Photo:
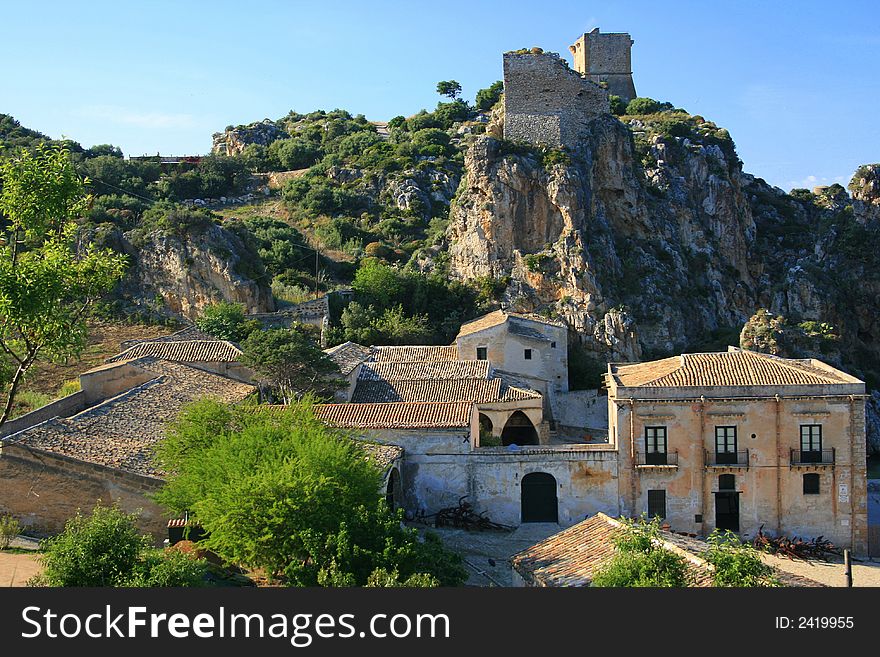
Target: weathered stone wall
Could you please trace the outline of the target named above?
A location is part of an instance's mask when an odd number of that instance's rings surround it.
[[[26,531],[38,535],[51,535],[62,531],[67,520],[80,510],[87,515],[99,500],[106,505],[117,503],[124,512],[141,511],[138,524],[141,531],[152,534],[157,545],[167,536],[167,513],[147,496],[160,488],[160,480],[94,465],[37,450],[30,450],[6,442],[0,450],[0,478],[3,494],[0,498],[0,514],[10,514],[18,519]]]
[[[567,63],[556,55],[547,53],[537,54],[506,53],[503,60],[504,74],[504,100],[505,116],[504,135],[506,139],[550,146],[575,148],[589,133],[589,122],[595,117],[609,113],[608,91],[585,79],[568,67]]]

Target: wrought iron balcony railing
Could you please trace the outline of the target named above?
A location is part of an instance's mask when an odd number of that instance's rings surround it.
[[[748,468],[749,464],[749,450],[732,452],[706,452],[706,463],[707,467],[734,467]]]
[[[835,451],[833,447],[829,449],[815,450],[811,450],[791,449],[791,466],[810,465],[820,465],[825,466],[834,465],[835,461]]]
[[[670,452],[640,452],[636,454],[636,467],[678,467],[678,451],[672,451]]]

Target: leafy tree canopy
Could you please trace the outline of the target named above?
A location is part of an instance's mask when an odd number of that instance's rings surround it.
[[[209,400],[194,403],[183,412],[157,450],[158,459],[171,474],[156,499],[178,513],[187,509],[210,534],[204,545],[229,561],[264,569],[267,574],[290,585],[315,586],[387,585],[422,574],[418,582],[457,585],[466,577],[458,558],[433,539],[420,542],[414,530],[401,528],[399,515],[392,513],[379,495],[381,472],[350,435],[322,424],[313,414],[309,397],[282,410],[243,405],[233,407]]]

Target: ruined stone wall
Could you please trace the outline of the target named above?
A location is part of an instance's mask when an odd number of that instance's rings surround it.
[[[504,102],[505,114],[504,135],[505,139],[549,146],[575,148],[589,133],[589,124],[592,119],[610,112],[607,90],[583,78],[569,67],[565,61],[553,54],[528,54],[506,53],[504,57]]]
[[[574,69],[595,83],[606,82],[610,93],[621,97],[627,102],[637,96],[632,79],[631,48],[633,42],[628,33],[616,33],[600,34],[597,27],[591,32],[582,36],[569,48],[574,58]]]

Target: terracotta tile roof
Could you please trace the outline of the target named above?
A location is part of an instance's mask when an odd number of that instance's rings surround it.
[[[401,402],[395,403],[330,404],[316,405],[314,411],[317,417],[331,425],[347,428],[397,428],[404,429],[427,428],[469,428],[472,404],[468,402]]]
[[[411,380],[380,381],[376,380],[359,380],[351,399],[351,403],[416,402],[443,402],[466,401],[478,403],[486,403],[502,401],[517,401],[531,399],[541,399],[540,393],[509,386],[503,383],[500,378],[488,379]]]
[[[190,340],[188,341],[155,341],[138,343],[122,352],[107,359],[105,363],[111,363],[135,359],[143,357],[153,357],[176,362],[236,362],[240,360],[242,353],[240,349],[230,342],[222,340]]]
[[[521,320],[517,322],[521,327],[523,322],[531,322],[563,328],[567,327],[565,323],[547,318],[536,314],[514,313],[506,310],[497,310],[470,321],[463,324],[458,334],[458,337],[472,334],[505,323],[508,319]]]
[[[726,352],[689,354],[639,364],[612,364],[611,374],[619,385],[626,387],[692,387],[737,386],[819,385],[836,384],[855,382],[851,378],[831,368],[821,368],[809,360],[786,359],[766,354],[737,349]]]
[[[387,381],[398,380],[429,380],[452,379],[489,379],[489,361],[458,360],[453,361],[395,362],[365,362],[359,374],[359,380]]]
[[[516,571],[530,584],[540,586],[589,586],[594,575],[615,553],[613,538],[623,529],[620,522],[602,513],[599,513],[512,556],[510,562]],[[707,544],[699,539],[664,531],[660,533],[664,547],[688,559],[688,569],[696,587],[712,587],[711,566],[700,555],[707,549]],[[775,570],[774,574],[784,586],[822,586],[815,581]]]
[[[456,345],[446,346],[383,346],[373,347],[374,353],[373,361],[384,362],[395,361],[399,362],[414,361],[454,361],[459,359],[458,350]]]
[[[372,356],[372,349],[350,341],[325,350],[324,351],[337,365],[344,376],[348,375],[359,365]]]
[[[164,474],[152,462],[152,448],[164,435],[166,426],[175,419],[184,404],[209,396],[225,402],[238,402],[253,392],[255,387],[208,372],[181,364],[153,358],[142,358],[128,363],[154,373],[157,377],[67,419],[55,418],[6,437],[4,441],[146,476],[160,477]]]

